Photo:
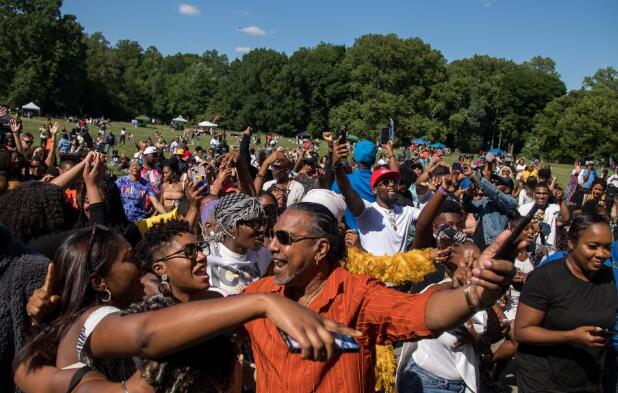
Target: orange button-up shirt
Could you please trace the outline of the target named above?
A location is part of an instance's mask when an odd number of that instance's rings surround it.
[[[421,294],[408,294],[387,288],[380,282],[368,276],[353,274],[342,268],[337,268],[332,271],[320,293],[309,303],[309,308],[328,318],[360,331],[363,335],[355,339],[362,349],[356,353],[339,353],[326,362],[315,362],[302,359],[300,354],[290,353],[275,325],[265,318],[257,319],[244,325],[251,338],[257,373],[257,393],[271,392],[302,393],[317,392],[328,393],[373,393],[375,385],[375,344],[385,345],[397,341],[410,341],[433,335],[426,327],[424,316],[427,302],[434,290],[429,290]],[[276,293],[284,296],[284,287],[275,284],[272,276],[257,281],[246,288],[244,293]]]

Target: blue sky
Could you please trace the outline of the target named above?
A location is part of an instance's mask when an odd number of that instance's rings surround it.
[[[290,54],[300,47],[313,47],[321,41],[351,46],[356,38],[368,33],[394,33],[402,37],[419,37],[441,52],[450,61],[480,54],[506,58],[521,62],[537,55],[552,57],[556,62],[558,71],[569,89],[579,89],[583,77],[592,74],[600,67],[618,67],[618,0],[406,0],[357,1],[317,0],[306,1],[194,0],[64,0],[63,12],[75,14],[87,33],[101,31],[112,44],[121,39],[131,39],[139,42],[144,48],[154,45],[164,54],[183,52],[200,53],[213,48],[233,59],[251,49],[265,47]]]

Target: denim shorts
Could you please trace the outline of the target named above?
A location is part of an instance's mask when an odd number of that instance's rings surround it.
[[[397,382],[397,389],[399,393],[464,393],[466,386],[463,381],[453,381],[438,377],[422,368],[411,359],[410,359],[398,377]]]

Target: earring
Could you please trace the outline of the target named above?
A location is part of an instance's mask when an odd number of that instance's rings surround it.
[[[160,292],[165,295],[171,295],[172,292],[171,287],[169,283],[167,274],[163,274],[161,277],[161,281],[159,287]]]
[[[102,294],[100,297],[100,301],[104,303],[108,303],[110,302],[112,298],[112,294],[110,290],[106,288],[101,291],[106,295],[103,296]]]

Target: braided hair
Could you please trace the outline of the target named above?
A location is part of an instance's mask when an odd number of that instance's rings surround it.
[[[230,384],[236,361],[238,351],[235,345],[227,335],[220,335],[202,343],[163,358],[153,359],[143,359],[139,370],[143,379],[154,388],[155,393],[189,393],[193,392],[214,393],[229,390]],[[174,305],[176,301],[170,297],[159,295],[147,297],[140,302],[132,304],[123,314],[124,315],[157,310]]]
[[[250,221],[258,219],[265,219],[266,215],[257,198],[251,197],[245,194],[239,193],[230,193],[221,198],[214,210],[214,217],[216,222],[222,231],[216,233],[206,239],[209,242],[223,242],[226,237],[232,237],[230,229],[235,228],[239,221]]]

